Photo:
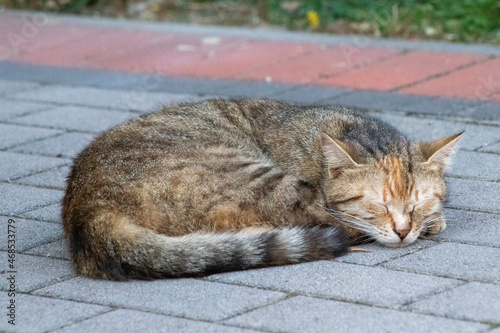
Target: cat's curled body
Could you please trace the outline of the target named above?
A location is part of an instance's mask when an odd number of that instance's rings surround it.
[[[160,111],[139,117],[106,132],[92,142],[74,161],[63,203],[63,223],[76,269],[83,276],[110,279],[178,277],[331,258],[345,252],[349,243],[346,234],[352,239],[365,235],[389,246],[404,246],[414,241],[423,232],[437,232],[446,226],[440,210],[445,196],[445,186],[442,178],[443,170],[458,139],[458,135],[432,142],[420,144],[413,143],[389,125],[339,107],[306,107],[266,100],[246,99],[242,100],[213,100],[165,107]]]

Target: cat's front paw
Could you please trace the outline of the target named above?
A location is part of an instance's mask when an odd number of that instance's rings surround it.
[[[443,217],[442,219],[436,220],[431,223],[427,228],[427,234],[432,234],[430,235],[436,234],[446,229],[446,221]]]

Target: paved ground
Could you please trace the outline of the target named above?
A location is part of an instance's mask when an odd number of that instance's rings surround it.
[[[20,13],[0,11],[0,223],[3,231],[0,253],[2,304],[0,331],[25,332],[125,331],[298,332],[500,332],[500,49],[489,46],[397,41],[225,28],[205,28],[46,16],[42,13]],[[450,195],[446,210],[448,229],[438,236],[420,241],[406,249],[389,249],[370,244],[371,253],[355,253],[330,261],[215,275],[205,278],[116,283],[84,279],[73,274],[60,223],[60,202],[71,160],[96,134],[120,122],[157,108],[160,104],[205,98],[213,96],[256,96],[276,98],[298,103],[341,104],[360,108],[391,123],[417,140],[434,139],[463,130],[467,132],[453,168],[447,173]],[[11,277],[6,243],[9,223],[16,226],[15,281]],[[8,324],[8,305],[15,299],[15,326]],[[9,297],[10,282],[15,282],[16,296]]]

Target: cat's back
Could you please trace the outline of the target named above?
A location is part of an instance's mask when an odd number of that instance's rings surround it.
[[[148,183],[160,186],[159,179],[185,178],[192,172],[208,174],[212,165],[234,164],[243,161],[270,161],[273,157],[265,147],[264,140],[265,133],[273,124],[278,122],[284,111],[294,113],[300,111],[282,103],[257,99],[237,100],[212,99],[200,102],[165,106],[157,112],[143,115],[108,130],[92,141],[75,159],[68,181],[68,197],[77,190],[97,196],[101,193],[122,190],[138,183]]]
[[[272,100],[258,99],[244,99],[234,100],[213,99],[200,102],[166,106],[159,111],[144,115],[109,130],[96,139],[76,158],[71,179],[91,178],[93,183],[98,184],[99,180],[116,183],[127,182],[142,176],[154,176],[160,172],[174,168],[179,168],[203,160],[205,164],[210,164],[212,159],[230,158],[236,154],[258,161],[267,160],[295,173],[311,172],[311,177],[318,177],[322,167],[322,158],[318,135],[323,131],[331,136],[361,142],[360,148],[373,155],[378,147],[392,147],[395,143],[393,138],[399,136],[398,132],[384,124],[355,112],[339,107],[298,106]],[[183,163],[169,163],[174,161],[183,161]]]
[[[104,151],[108,153],[112,149],[129,148],[127,150],[161,148],[162,152],[169,151],[183,151],[185,146],[192,146],[192,148],[224,143],[229,144],[235,141],[245,141],[259,135],[259,129],[264,124],[270,125],[270,121],[289,111],[296,114],[298,110],[286,104],[265,100],[254,99],[234,100],[211,99],[200,102],[163,106],[161,110],[138,117],[116,127],[104,133],[93,141],[82,154],[86,156],[91,152]]]
[[[144,115],[117,126],[99,136],[83,151],[77,156],[75,165],[80,165],[86,160],[92,159],[101,165],[111,163],[116,168],[118,159],[127,160],[126,156],[132,156],[141,160],[148,158],[154,160],[158,155],[173,154],[181,157],[186,154],[192,156],[198,151],[203,152],[209,147],[216,147],[237,148],[250,153],[262,153],[265,145],[273,145],[269,138],[271,133],[286,132],[288,138],[294,135],[292,128],[297,125],[297,118],[301,118],[304,126],[310,128],[316,118],[304,107],[294,106],[276,101],[256,99],[226,100],[220,99],[212,99],[199,102],[165,106],[159,111]]]

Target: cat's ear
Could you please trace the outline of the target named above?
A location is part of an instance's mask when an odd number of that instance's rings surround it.
[[[457,150],[460,137],[464,132],[459,133],[448,137],[429,142],[425,142],[417,144],[418,149],[426,160],[426,164],[443,172],[447,166],[451,163],[451,159],[453,154]]]
[[[333,139],[325,133],[321,133],[321,143],[324,156],[330,172],[333,170],[338,170],[344,168],[354,168],[358,166],[358,163],[355,162],[349,153],[349,148],[346,144],[335,138]]]

